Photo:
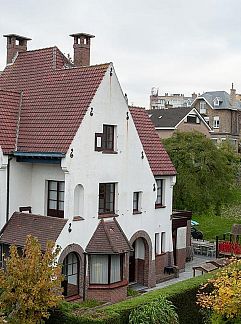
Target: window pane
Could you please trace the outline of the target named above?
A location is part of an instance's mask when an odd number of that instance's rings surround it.
[[[75,275],[68,276],[68,283],[70,284],[77,285],[77,274],[73,274]]]
[[[49,194],[49,199],[53,200],[57,200],[57,191],[50,191]]]
[[[90,264],[90,281],[91,283],[102,284],[108,284],[108,256],[96,255],[91,255]]]
[[[62,181],[60,182],[59,183],[59,191],[64,191],[64,184],[66,184]]]
[[[60,201],[64,201],[64,192],[59,192],[59,199]]]
[[[56,211],[57,207],[57,201],[50,200],[49,203],[49,209],[55,209]]]
[[[77,263],[74,263],[73,266],[73,274],[76,274],[77,272]]]
[[[55,181],[49,181],[49,190],[56,190],[57,192],[57,182]]]
[[[64,208],[64,202],[59,202],[59,210],[62,210],[63,212]]]
[[[117,282],[121,280],[121,275],[120,266],[121,264],[120,259],[120,255],[112,255],[111,258],[111,271],[110,282],[112,283]]]

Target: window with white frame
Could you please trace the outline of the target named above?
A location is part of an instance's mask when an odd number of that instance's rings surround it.
[[[155,233],[155,255],[161,254],[160,253],[160,233]]]
[[[206,102],[204,101],[200,101],[199,108],[200,106],[200,113],[202,114],[206,114]]]
[[[164,197],[164,188],[165,184],[164,179],[156,179],[156,194],[157,192],[156,200],[155,204],[156,208],[164,207],[165,206]]]
[[[219,105],[220,101],[219,98],[215,98],[214,101],[214,107],[220,106]]]
[[[161,234],[161,253],[165,253],[166,251],[166,245],[165,247],[166,243],[166,234],[167,233],[163,232]]]
[[[123,257],[122,253],[117,255],[90,255],[90,284],[109,284],[121,281],[123,278]]]
[[[217,128],[216,129],[220,127],[220,121],[219,116],[214,116],[213,121],[213,128]]]

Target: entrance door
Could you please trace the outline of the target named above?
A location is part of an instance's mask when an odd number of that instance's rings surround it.
[[[64,292],[64,296],[68,297],[71,296],[78,295],[79,293],[79,261],[77,256],[76,253],[72,252],[68,254],[64,260],[63,265],[63,269],[62,271],[64,275],[64,280],[63,284]]]
[[[132,283],[130,282],[134,282],[136,281],[135,274],[135,243],[134,241],[132,248],[133,246],[133,251],[130,251],[129,260],[129,282]]]
[[[176,265],[176,260],[177,262],[176,257],[176,252],[177,236],[177,229],[173,229],[172,231],[173,247],[173,253],[174,261],[174,265]]]

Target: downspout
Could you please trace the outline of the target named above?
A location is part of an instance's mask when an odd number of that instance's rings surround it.
[[[84,269],[83,284],[83,301],[85,301],[86,297],[86,261],[87,255],[85,251],[84,254]]]
[[[8,157],[7,173],[7,199],[6,214],[6,222],[8,222],[9,218],[9,205],[10,189],[10,162],[12,159],[12,157]]]

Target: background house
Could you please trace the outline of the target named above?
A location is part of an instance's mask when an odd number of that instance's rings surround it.
[[[196,98],[192,104],[192,107],[196,108],[213,130],[211,134],[211,138],[214,142],[218,144],[225,140],[229,140],[232,145],[233,145],[237,151],[240,137],[240,118],[241,106],[240,101],[236,99],[236,90],[232,87],[229,94],[225,91],[214,91],[206,92]]]
[[[205,120],[195,108],[187,107],[178,107],[180,108],[164,109],[147,110],[148,114],[151,119],[160,138],[167,138],[172,136],[175,131],[182,131],[186,132],[190,131],[197,131],[204,134],[205,136],[210,137],[211,129],[209,125],[207,124]]]
[[[63,248],[59,260],[63,265],[63,272],[65,276],[65,295],[85,297],[109,301],[116,301],[126,297],[128,283],[132,281],[148,287],[155,286],[156,282],[165,278],[164,267],[175,264],[184,269],[188,238],[187,225],[191,215],[172,216],[172,195],[176,172],[145,110],[133,107],[129,109],[119,83],[112,63],[90,66],[90,43],[93,35],[80,33],[71,35],[74,40],[74,63],[70,62],[57,47],[27,51],[28,38],[13,34],[7,35],[7,65],[0,77],[0,219],[2,228],[1,242],[5,251],[12,242],[22,247],[25,236],[31,233],[39,237],[43,245],[49,237]],[[32,213],[26,214],[17,212],[24,210]],[[173,242],[173,229],[175,234],[175,246]]]

